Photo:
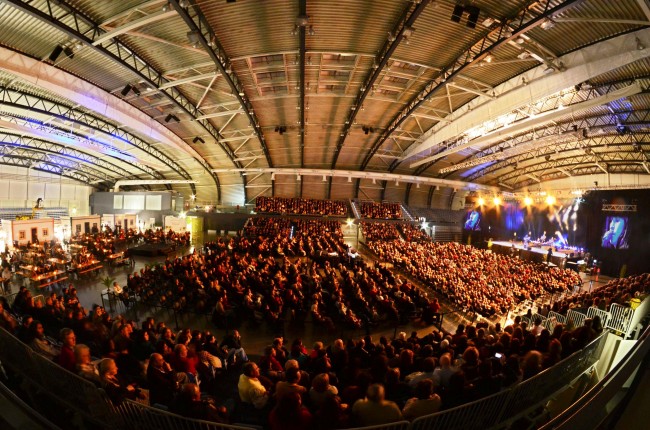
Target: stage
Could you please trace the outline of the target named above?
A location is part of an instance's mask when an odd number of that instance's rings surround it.
[[[517,256],[522,260],[536,262],[546,262],[549,246],[534,246],[533,244],[529,244],[529,248],[525,248],[523,242],[494,241],[491,248],[493,252],[501,254]],[[575,251],[569,249],[565,250],[555,250],[552,255],[551,262],[558,267],[564,268],[568,256]],[[515,251],[512,251],[513,243]]]

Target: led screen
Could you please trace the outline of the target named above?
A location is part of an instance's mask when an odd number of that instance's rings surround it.
[[[622,216],[607,216],[603,230],[603,234],[601,240],[601,245],[603,248],[622,249],[626,249],[629,247],[628,240],[628,236],[629,222],[628,217]]]

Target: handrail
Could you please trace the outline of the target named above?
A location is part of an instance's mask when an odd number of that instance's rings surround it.
[[[609,372],[603,379],[573,404],[549,422],[540,428],[540,430],[588,428],[596,428],[607,416],[602,414],[605,404],[619,392],[621,387],[639,365],[649,352],[650,348],[650,326],[644,333],[641,338],[617,365],[614,369]]]
[[[126,401],[120,407],[112,408],[93,384],[67,371],[39,355],[3,329],[0,329],[0,359],[3,365],[20,374],[33,389],[74,410],[86,419],[96,424],[98,429],[119,428],[143,428],[155,430],[165,430],[175,428],[198,429],[242,429],[237,426],[201,422],[162,412],[154,408]],[[538,406],[560,390],[569,382],[577,378],[593,366],[600,356],[607,334],[603,334],[584,348],[547,370],[513,387],[479,400],[451,409],[416,419],[408,426],[402,422],[386,426],[372,426],[384,430],[483,429],[490,428],[505,421],[511,421]],[[647,340],[650,331],[645,332],[643,338],[626,358],[624,364],[617,367],[616,372],[604,381],[611,381],[613,388],[602,383],[609,391],[618,389],[631,370],[630,357],[637,358],[648,352],[650,344]],[[575,407],[580,409],[588,398]],[[593,428],[578,426],[572,428]]]
[[[14,405],[27,415],[29,419],[46,429],[55,430],[61,430],[61,428],[50,421],[26,403],[9,388],[0,381],[0,395],[5,397]],[[6,411],[2,412],[6,414]]]

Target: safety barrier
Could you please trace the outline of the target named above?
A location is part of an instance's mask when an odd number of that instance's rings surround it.
[[[2,365],[21,375],[27,383],[29,393],[36,393],[31,405],[37,409],[42,405],[57,405],[80,416],[95,429],[156,430],[178,429],[199,430],[243,430],[249,427],[228,425],[188,419],[154,408],[126,400],[119,407],[113,407],[102,391],[96,388],[94,384],[69,372],[34,352],[4,330],[0,329],[0,361]],[[477,401],[425,417],[420,417],[411,423],[403,422],[364,428],[381,430],[468,429],[484,430],[506,420],[512,420],[523,415],[562,389],[570,382],[589,369],[599,359],[605,334],[553,367],[513,387]],[[37,400],[47,397],[47,403]]]
[[[347,429],[348,430],[407,430],[410,424],[407,420],[388,424],[374,426],[364,427],[359,427]]]
[[[555,312],[554,311],[550,311],[547,318],[544,322],[544,327],[550,331],[552,333],[554,329],[557,324],[565,324],[566,322],[566,316],[563,315]]]
[[[614,422],[608,422],[611,414],[616,414],[619,407],[627,404],[627,396],[620,396],[621,388],[635,371],[643,364],[644,358],[647,359],[650,348],[650,329],[647,329],[641,338],[628,353],[625,357],[614,369],[577,401],[563,412],[541,427],[541,430],[554,430],[613,428]],[[611,404],[614,398],[619,398],[618,405]],[[637,424],[643,428],[642,423]]]
[[[155,408],[142,405],[133,401],[127,400],[118,407],[114,409],[121,419],[119,428],[126,430],[163,430],[167,429],[200,430],[250,430],[250,427],[215,423],[207,421],[190,419]],[[395,430],[402,430],[400,427]]]
[[[624,333],[626,338],[631,328],[631,324],[634,316],[635,311],[632,309],[615,303],[610,306],[610,317],[605,325],[606,328],[610,328],[616,332]]]
[[[570,309],[567,313],[566,318],[567,323],[568,325],[570,321],[571,322],[573,323],[573,327],[579,327],[583,325],[584,321],[587,317],[586,314]]]
[[[603,327],[606,327],[608,321],[611,316],[610,312],[608,312],[592,306],[587,311],[587,317],[592,319],[596,316],[599,316]]]
[[[572,380],[576,378],[586,371],[597,361],[602,349],[605,334],[592,342],[582,350],[573,354],[554,366],[514,387],[468,404],[431,415],[415,419],[411,426],[411,430],[483,430],[491,427],[507,419],[512,420],[527,413],[530,408],[538,406],[540,402],[547,399],[562,389]]]

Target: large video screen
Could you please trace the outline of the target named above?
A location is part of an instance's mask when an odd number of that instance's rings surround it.
[[[622,249],[627,249],[629,246],[628,240],[629,220],[627,216],[607,216],[601,240],[601,245],[603,248]]]
[[[480,231],[480,222],[481,216],[479,212],[475,210],[471,210],[473,211],[468,212],[464,226],[464,229],[470,231]]]

